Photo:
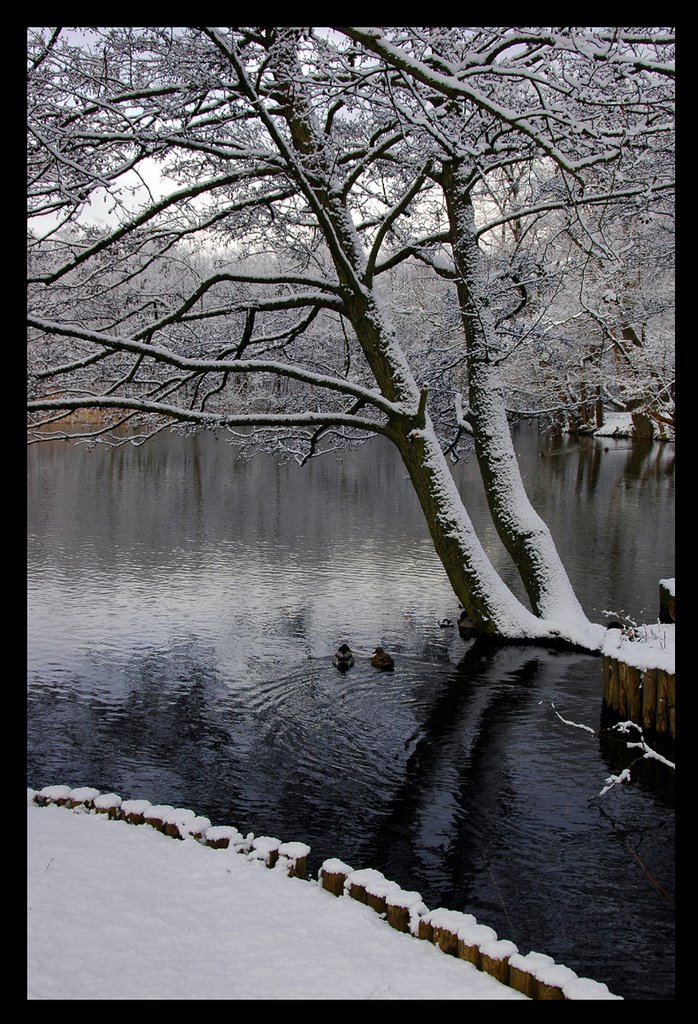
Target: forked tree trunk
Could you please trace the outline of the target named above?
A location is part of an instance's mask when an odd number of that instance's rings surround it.
[[[450,225],[452,246],[458,274],[457,286],[465,337],[469,391],[469,419],[472,427],[475,449],[491,515],[501,539],[519,571],[534,611],[543,618],[586,620],[561,561],[548,527],[535,510],[526,493],[512,441],[507,418],[492,316],[489,308],[484,260],[476,238],[474,213],[465,166],[456,162],[444,165],[442,179]]]
[[[588,621],[574,595],[547,529],[526,500],[512,444],[496,368],[487,357],[488,332],[480,328],[480,316],[486,314],[486,297],[477,285],[483,268],[475,236],[469,195],[464,199],[458,173],[450,175],[446,196],[455,223],[453,246],[461,275],[460,291],[467,345],[471,403],[478,459],[494,521],[523,578],[530,595],[535,615],[517,599],[496,571],[478,539],[428,417],[424,401],[393,328],[372,287],[366,283],[366,262],[334,163],[325,155],[325,137],[301,88],[293,51],[287,48],[273,57],[294,153],[281,140],[299,186],[317,217],[344,293],[345,311],[383,396],[402,408],[390,417],[387,433],[397,446],[425,516],[434,545],[456,594],[480,633],[510,639],[562,639],[588,647],[600,647],[601,638]]]

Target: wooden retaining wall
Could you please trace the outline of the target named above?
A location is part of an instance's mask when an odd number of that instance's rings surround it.
[[[334,896],[353,899],[376,911],[394,929],[432,943],[446,954],[471,963],[477,968],[532,999],[541,1000],[598,999],[621,999],[611,993],[605,984],[579,977],[569,968],[556,964],[550,956],[532,952],[523,957],[513,942],[499,939],[493,929],[478,923],[472,915],[440,908],[429,911],[419,893],[405,890],[373,869],[356,870],[336,859],[328,859],[321,865],[316,883]],[[96,813],[137,825],[146,824],[173,838],[182,839],[190,837],[212,848],[230,850],[298,878],[312,881],[307,874],[307,858],[311,848],[296,841],[284,843],[274,837],[243,835],[233,826],[212,826],[209,819],[197,815],[191,810],[164,805],[153,805],[145,800],[123,800],[115,793],[102,794],[91,787],[48,786],[38,791],[29,790],[32,802],[40,806],[55,805]]]
[[[676,694],[675,673],[663,668],[639,668],[624,660],[620,648],[618,656],[608,653],[603,654],[603,700],[605,705],[624,720],[629,720],[641,726],[644,731],[675,740],[675,698]],[[667,625],[675,624],[675,579],[659,580],[659,623]],[[650,627],[639,627],[640,632]]]
[[[604,703],[623,719],[629,720],[641,725],[644,731],[675,739],[675,674],[659,668],[641,669],[609,655],[603,655],[603,669]]]

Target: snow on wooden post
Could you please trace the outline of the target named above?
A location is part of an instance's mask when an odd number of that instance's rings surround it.
[[[119,817],[123,820],[125,820],[132,824],[143,824],[145,820],[144,814],[151,808],[150,802],[146,800],[127,800],[122,802],[119,812]]]
[[[73,808],[81,806],[87,809],[92,809],[94,805],[94,800],[101,794],[98,789],[90,787],[78,787],[69,792],[66,802],[67,806]]]
[[[248,859],[264,863],[269,868],[274,867],[278,859],[281,841],[275,837],[261,836],[253,839],[251,849],[248,854]]]
[[[587,978],[579,978],[575,976],[574,978],[563,981],[563,989],[564,995],[567,1000],[593,1000],[605,999],[620,1000],[624,997],[612,994],[605,983],[601,983]]]
[[[394,929],[408,934],[413,931],[414,922],[428,912],[420,894],[414,891],[406,891],[399,888],[390,891],[386,897],[386,917],[388,922]]]
[[[280,845],[278,849],[278,859],[277,866],[283,868],[290,877],[295,877],[305,879],[307,876],[307,859],[310,853],[310,847],[306,844],[299,842],[285,842]]]
[[[236,827],[232,826],[213,826],[205,831],[203,837],[206,846],[216,849],[226,849],[231,845],[240,852],[249,852],[254,838],[251,834],[245,839]]]
[[[481,948],[485,945],[498,942],[496,932],[488,926],[479,924],[473,915],[463,915],[463,920],[458,929],[458,947],[457,956],[472,963],[479,969],[483,969]]]
[[[171,812],[167,812],[163,817],[163,830],[165,834],[173,838],[182,839],[188,834],[187,829],[187,823],[193,821],[196,817],[195,811],[184,808],[174,808]]]
[[[34,795],[34,802],[40,806],[46,806],[50,804],[55,804],[61,806],[65,804],[71,791],[71,787],[64,785],[53,785],[44,787]]]
[[[578,979],[574,971],[562,965],[556,964],[552,957],[535,952],[531,952],[525,956],[514,954],[509,958],[509,985],[533,999],[542,1000],[565,1000],[567,997],[565,993]]]
[[[345,891],[345,883],[348,876],[352,873],[354,869],[336,858],[331,858],[323,862],[318,875],[321,886],[327,891],[337,896],[342,896]]]
[[[379,909],[375,902],[380,898],[381,891],[380,887],[388,881],[382,871],[378,871],[371,867],[364,867],[357,871],[351,871],[348,875],[344,886],[345,892],[359,903]],[[374,895],[369,903],[368,887],[379,890],[379,896]]]
[[[183,823],[182,829],[185,834],[200,842],[204,842],[206,833],[212,826],[210,819],[204,816],[200,816],[196,815],[194,818]]]
[[[386,899],[389,893],[400,890],[398,884],[385,878],[381,872],[374,869],[364,869],[351,872],[346,879],[345,888],[352,898],[370,907],[378,913],[383,915],[387,913]]]
[[[144,813],[144,822],[159,831],[165,833],[166,825],[170,815],[176,809],[171,805],[151,805]]]
[[[471,915],[438,907],[436,910],[430,911],[419,920],[419,938],[425,938],[437,945],[443,952],[456,957],[459,955],[459,942],[458,937],[459,929],[467,924],[476,924],[476,919]]]
[[[106,814],[109,819],[116,820],[120,815],[120,809],[122,802],[121,797],[114,793],[101,794],[94,799],[94,808],[96,812]]]
[[[511,957],[519,952],[517,946],[509,940],[497,939],[489,942],[484,942],[480,947],[480,969],[504,984],[509,984],[509,965]]]

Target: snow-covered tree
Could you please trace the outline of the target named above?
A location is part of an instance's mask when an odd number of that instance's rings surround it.
[[[403,459],[453,589],[479,632],[506,639],[557,640],[598,648],[603,630],[587,622],[546,527],[528,503],[509,436],[500,366],[512,344],[503,331],[529,291],[515,257],[493,274],[484,239],[509,224],[517,258],[534,222],[561,211],[585,233],[590,251],[603,241],[584,211],[670,192],[665,176],[649,184],[644,170],[658,141],[668,149],[671,35],[667,30],[413,29],[341,29],[334,33],[272,28],[86,30],[82,37],[46,29],[30,34],[29,203],[35,225],[30,236],[30,413],[32,438],[55,436],[63,415],[95,408],[113,417],[91,435],[109,438],[121,423],[139,440],[175,423],[251,433],[304,459],[337,442],[379,434],[391,439]],[[448,467],[438,430],[445,418],[443,394],[433,394],[446,372],[434,357],[441,345],[401,336],[410,319],[392,319],[390,287],[400,266],[416,258],[452,297],[463,355],[464,398],[454,394],[452,426],[471,433],[495,523],[524,580],[532,607],[526,608],[499,578],[477,537]],[[85,226],[101,205],[110,213],[103,228]]]

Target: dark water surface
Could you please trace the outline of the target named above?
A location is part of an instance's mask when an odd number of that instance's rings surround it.
[[[241,462],[223,438],[162,436],[143,448],[87,449],[52,443],[29,450],[29,594],[28,785],[89,784],[127,796],[190,807],[220,824],[311,844],[314,870],[327,856],[378,869],[405,887],[419,890],[428,906],[466,910],[526,951],[536,949],[628,998],[674,998],[674,774],[654,760],[631,783],[598,797],[607,776],[630,763],[633,756],[601,717],[601,662],[593,656],[517,646],[493,649],[467,644],[438,621],[458,616],[455,601],[399,461],[384,443],[314,461],[302,469],[267,457]],[[599,622],[609,610],[656,622],[659,578],[674,576],[673,446],[615,440],[547,438],[520,426],[515,442],[530,495],[552,530],[585,610]],[[453,468],[487,549],[509,583],[516,578],[483,512],[483,499],[472,459]],[[358,654],[355,668],[342,675],[331,666],[332,651],[346,639]],[[397,660],[393,674],[375,672],[368,658],[379,643]]]

